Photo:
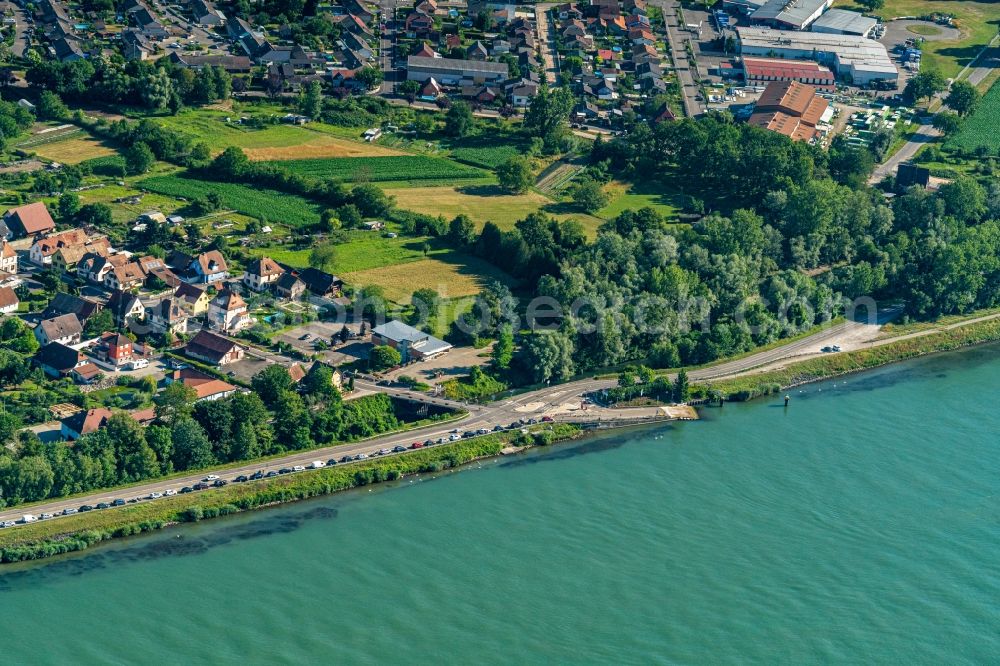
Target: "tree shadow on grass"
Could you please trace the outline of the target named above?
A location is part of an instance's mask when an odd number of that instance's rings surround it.
[[[487,185],[467,185],[456,188],[456,191],[462,194],[470,196],[491,197],[510,195],[510,193],[506,191],[499,186],[494,184]]]

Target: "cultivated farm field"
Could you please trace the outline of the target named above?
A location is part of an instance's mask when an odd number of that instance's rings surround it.
[[[981,146],[986,146],[990,148],[991,154],[996,154],[1000,149],[1000,83],[995,83],[984,97],[971,117],[967,118],[958,134],[948,140],[948,145],[967,150],[973,150]]]
[[[369,157],[350,157],[323,159],[297,159],[273,162],[275,165],[307,178],[363,182],[424,180],[444,180],[448,181],[485,178],[489,175],[483,171],[441,158],[407,155],[403,156]]]
[[[490,220],[503,229],[511,229],[517,221],[532,213],[555,205],[552,201],[541,194],[531,191],[520,194],[506,194],[496,186],[486,185],[419,187],[395,189],[387,188],[386,193],[395,196],[398,207],[430,215],[443,215],[447,220],[464,213],[480,225]],[[583,225],[589,235],[594,236],[602,220],[592,215],[560,212],[552,215],[558,219],[576,219]]]
[[[61,140],[43,143],[25,149],[36,153],[41,158],[65,164],[76,164],[87,160],[115,155],[116,151],[98,139],[88,135],[76,134],[70,137]]]
[[[407,303],[414,291],[423,288],[435,289],[443,298],[457,298],[478,294],[488,282],[495,279],[510,285],[510,277],[491,265],[477,258],[454,252],[428,258],[379,268],[340,274],[349,285],[360,287],[374,285],[382,287],[387,298],[397,303]]]
[[[189,201],[203,197],[210,192],[217,192],[221,197],[223,207],[260,219],[286,224],[292,227],[306,226],[317,222],[321,211],[319,206],[300,197],[264,188],[258,188],[232,183],[209,182],[179,175],[167,175],[148,178],[136,182],[136,187],[172,197],[181,197]]]
[[[523,151],[516,147],[508,144],[484,147],[478,146],[458,147],[451,150],[451,155],[454,159],[493,170],[512,157],[521,155]]]

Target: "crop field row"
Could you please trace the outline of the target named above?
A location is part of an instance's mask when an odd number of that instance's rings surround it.
[[[477,179],[487,177],[486,173],[481,170],[456,163],[446,159],[422,156],[389,156],[385,157],[349,157],[325,159],[301,159],[270,162],[275,165],[307,178],[340,180],[350,182],[374,182],[419,180],[424,181],[436,180]]]
[[[204,197],[210,192],[216,192],[221,196],[223,207],[266,221],[282,223],[294,227],[304,226],[317,223],[320,213],[319,206],[300,197],[264,188],[253,188],[238,184],[204,181],[177,175],[150,177],[137,182],[137,187],[164,195],[183,198],[190,201]]]
[[[958,134],[948,141],[950,145],[967,150],[973,150],[980,146],[986,146],[990,148],[992,154],[996,154],[1000,149],[1000,82],[992,86],[972,115],[966,120]]]
[[[495,169],[507,160],[523,153],[518,147],[507,145],[476,147],[459,147],[452,150],[451,155],[454,159],[488,169]]]

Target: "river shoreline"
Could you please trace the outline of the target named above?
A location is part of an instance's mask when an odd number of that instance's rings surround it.
[[[474,462],[514,454],[510,448],[516,444],[517,453],[543,446],[578,439],[588,433],[583,428],[566,424],[551,424],[534,428],[525,435],[508,431],[445,444],[400,456],[358,463],[349,467],[331,467],[289,477],[280,477],[220,489],[209,495],[181,495],[154,504],[138,505],[72,516],[73,525],[44,522],[18,528],[23,531],[9,536],[20,538],[0,547],[0,563],[5,564],[38,560],[85,550],[97,544],[135,535],[157,531],[186,522],[197,522],[218,517],[268,508],[375,484],[450,469],[460,469]]]

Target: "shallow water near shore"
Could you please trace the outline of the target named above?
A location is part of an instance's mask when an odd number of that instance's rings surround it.
[[[123,663],[639,663],[992,662],[1000,649],[1000,346],[939,355],[793,391],[787,410],[780,397],[703,411],[703,421],[607,434],[475,465],[459,472],[414,479],[124,540],[82,554],[0,570],[0,607],[6,611],[0,646],[5,664]]]

